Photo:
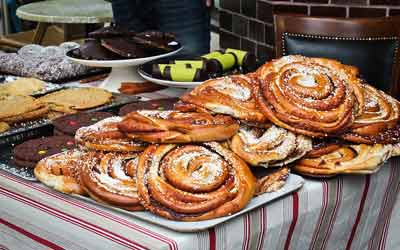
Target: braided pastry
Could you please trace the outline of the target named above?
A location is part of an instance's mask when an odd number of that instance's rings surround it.
[[[238,119],[255,122],[264,122],[267,118],[258,110],[256,101],[252,92],[253,85],[256,85],[256,80],[248,75],[234,75],[232,76],[209,80],[194,89],[190,92],[182,96],[181,100],[187,103],[195,105],[209,110],[215,113],[218,113],[230,115]]]
[[[246,126],[247,125],[241,125],[239,131],[232,139],[229,147],[246,162],[253,166],[261,166],[265,167],[276,166],[282,166],[290,163],[300,158],[312,149],[311,139],[302,135],[297,135],[282,128],[272,125],[268,129],[264,129]]]
[[[75,135],[75,139],[77,143],[89,149],[95,150],[106,151],[131,152],[137,152],[145,150],[146,144],[144,143],[135,141],[128,138],[122,133],[118,129],[117,124],[122,121],[122,117],[110,117],[98,122],[97,123],[87,127],[83,127],[77,130]]]
[[[321,155],[314,154],[313,157],[307,157],[300,160],[292,169],[294,171],[305,175],[319,177],[328,177],[340,174],[368,174],[376,172],[387,159],[391,157],[393,147],[389,144],[386,145],[380,144],[371,145],[361,144],[359,145],[343,145],[339,148],[330,151],[326,151]]]
[[[256,184],[255,178],[246,164],[232,152],[215,142],[198,145],[185,145],[181,146],[170,144],[149,146],[140,157],[137,175],[139,196],[143,199],[144,207],[154,213],[172,220],[194,221],[205,220],[230,215],[244,208],[254,195]]]
[[[85,160],[80,172],[81,180],[83,187],[92,198],[97,201],[115,206],[126,210],[133,211],[143,210],[143,208],[140,204],[140,198],[138,197],[136,179],[136,173],[139,155],[135,153],[108,153],[90,152],[85,158]]]
[[[84,195],[86,193],[80,184],[79,177],[79,173],[82,159],[85,155],[85,153],[77,150],[70,150],[52,155],[43,159],[39,161],[34,170],[34,173],[37,179],[44,184],[58,191],[65,193],[70,193]]]
[[[155,111],[144,110],[130,113],[118,125],[119,130],[127,134],[128,137],[142,141],[154,143],[183,143],[194,142],[217,141],[225,140],[233,136],[237,131],[239,127],[238,123],[229,116],[219,115],[213,116],[207,113],[185,113],[174,111]]]
[[[399,102],[395,99],[381,91],[367,84],[361,84],[361,95],[357,96],[360,112],[356,117],[350,131],[341,136],[346,140],[354,143],[377,144],[375,143],[390,144],[400,142],[400,128],[397,124],[399,119]]]
[[[352,67],[349,67],[333,60],[314,58],[308,58],[300,56],[289,56],[267,63],[256,71],[260,79],[260,85],[253,88],[259,107],[264,114],[269,119],[275,124],[296,133],[316,137],[325,137],[343,132],[352,124],[354,99],[353,88],[357,87],[358,80]]]

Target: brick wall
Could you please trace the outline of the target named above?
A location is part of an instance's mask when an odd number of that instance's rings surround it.
[[[352,17],[375,17],[400,15],[400,0],[220,0],[219,24],[220,29],[220,46],[223,48],[239,48],[254,52],[262,60],[268,60],[274,57],[274,43],[273,14],[282,13],[293,13],[302,14],[310,16],[341,17],[351,18]]]

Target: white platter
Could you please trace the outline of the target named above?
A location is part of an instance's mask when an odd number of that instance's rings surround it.
[[[120,87],[122,82],[126,82],[137,83],[146,81],[138,74],[138,66],[144,64],[148,62],[162,58],[171,56],[177,53],[183,49],[183,46],[181,46],[173,51],[166,53],[154,56],[142,58],[138,58],[118,60],[91,60],[81,59],[70,56],[70,52],[67,52],[66,57],[70,60],[76,63],[82,64],[87,66],[98,67],[111,67],[112,71],[99,87],[106,89],[113,92],[117,92]]]
[[[269,193],[265,193],[259,196],[253,198],[247,206],[239,212],[232,215],[210,220],[201,221],[195,222],[188,222],[174,221],[166,219],[156,215],[149,212],[131,212],[96,202],[96,201],[86,197],[75,195],[74,196],[85,201],[99,205],[131,216],[157,225],[162,226],[175,231],[182,232],[192,232],[201,231],[210,228],[234,218],[268,203],[276,199],[286,195],[295,191],[302,187],[304,183],[304,179],[299,176],[294,174],[290,174],[285,185],[279,190],[275,192]]]
[[[161,85],[170,87],[183,88],[194,88],[199,85],[203,83],[202,81],[198,82],[183,82],[173,81],[155,78],[150,75],[144,71],[140,66],[138,69],[138,71],[139,75],[148,81]]]

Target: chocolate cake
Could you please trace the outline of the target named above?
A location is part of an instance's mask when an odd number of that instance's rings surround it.
[[[73,50],[71,52],[72,56],[88,60],[117,60],[123,58],[107,49],[102,46],[100,41],[95,39],[87,39],[83,45],[81,45],[79,49]]]
[[[136,33],[124,27],[110,26],[106,27],[103,27],[99,29],[89,33],[88,36],[90,38],[101,39],[105,38],[124,37],[131,37],[135,35]]]
[[[148,57],[149,55],[148,53],[139,46],[130,38],[107,38],[101,40],[101,45],[108,50],[122,57],[127,58],[137,58]]]

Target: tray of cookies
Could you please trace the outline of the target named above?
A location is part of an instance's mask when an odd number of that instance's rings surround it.
[[[0,97],[0,145],[5,145],[20,140],[22,137],[27,139],[41,134],[41,129],[44,129],[52,124],[52,120],[60,116],[72,113],[83,112],[89,112],[109,110],[113,110],[124,105],[138,100],[138,97],[122,94],[109,92],[98,88],[66,88],[36,97],[25,95],[11,95]]]
[[[23,95],[38,96],[62,89],[64,87],[61,85],[55,84],[48,82],[43,81],[35,78],[21,77],[9,75],[0,75],[0,96],[17,95]]]

